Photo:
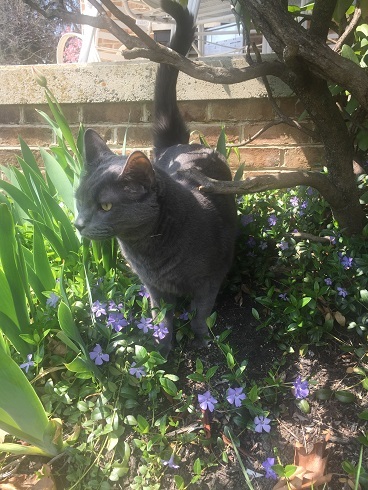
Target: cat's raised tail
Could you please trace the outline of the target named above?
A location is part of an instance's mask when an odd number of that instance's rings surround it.
[[[187,144],[189,141],[189,132],[177,106],[176,90],[176,86],[178,74],[178,69],[170,65],[161,63],[157,72],[155,90],[155,99],[154,122],[153,126],[154,144],[156,154],[165,149],[171,146],[179,144]],[[187,8],[183,8],[179,3],[171,0],[161,0],[162,9],[173,17],[176,22],[176,30],[170,42],[170,48],[185,56],[188,52],[193,41],[195,29],[193,17],[189,12]]]

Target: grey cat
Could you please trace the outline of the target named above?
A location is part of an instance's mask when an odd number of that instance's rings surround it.
[[[152,163],[141,151],[135,151],[128,157],[121,157],[114,154],[95,131],[88,129],[85,134],[85,169],[76,195],[79,213],[75,225],[84,237],[96,240],[117,237],[122,253],[149,292],[152,309],[159,308],[161,299],[167,304],[174,305],[178,297],[191,296],[191,310],[196,312],[191,324],[195,337],[194,344],[203,345],[208,334],[206,319],[210,314],[222,282],[231,265],[236,231],[236,210],[234,198],[228,195],[202,194],[186,170],[194,168],[211,178],[222,180],[231,180],[231,173],[224,158],[217,152],[199,144],[189,144],[189,133],[178,109],[176,95],[177,69],[162,63],[158,69],[155,88],[154,151],[155,157]],[[194,34],[193,18],[188,11],[170,0],[163,0],[162,7],[176,20],[177,28],[169,46],[184,56],[190,48]],[[165,355],[171,350],[173,330],[173,309],[168,309],[163,323],[168,332],[160,342],[160,347]]]

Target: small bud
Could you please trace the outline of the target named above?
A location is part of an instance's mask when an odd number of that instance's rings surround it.
[[[35,80],[41,87],[46,88],[47,86],[47,81],[46,79],[39,70],[34,67],[31,67],[33,75]]]

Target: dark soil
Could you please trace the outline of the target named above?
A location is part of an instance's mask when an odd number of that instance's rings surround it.
[[[293,382],[299,373],[303,379],[309,379],[310,392],[308,399],[310,411],[307,415],[299,409],[292,394],[282,395],[276,400],[271,400],[267,407],[270,412],[269,418],[273,420],[271,432],[259,434],[253,431],[237,427],[223,414],[215,413],[211,422],[211,436],[222,437],[225,424],[239,437],[242,462],[247,469],[264,474],[264,469],[261,464],[277,450],[283,465],[294,463],[295,444],[300,443],[309,453],[313,448],[314,444],[328,439],[327,446],[328,461],[326,473],[333,473],[331,482],[323,488],[333,490],[349,488],[341,463],[346,460],[356,465],[359,459],[360,445],[356,438],[367,428],[367,423],[358,418],[358,414],[368,406],[368,393],[361,386],[361,377],[351,372],[357,361],[356,355],[342,351],[341,346],[353,342],[345,332],[339,332],[327,343],[308,351],[306,355],[286,354],[279,349],[274,341],[268,339],[265,330],[257,330],[257,322],[252,315],[252,304],[249,297],[241,307],[236,304],[233,298],[219,297],[217,304],[217,324],[215,333],[220,333],[227,328],[233,330],[227,340],[234,349],[238,363],[247,359],[247,380],[261,386],[265,376],[278,365],[277,376],[285,382]],[[227,450],[229,462],[225,464],[220,458],[221,452],[213,444],[206,448],[189,445],[185,455],[180,454],[181,462],[179,469],[170,471],[181,474],[187,484],[193,475],[192,466],[196,458],[206,459],[205,453],[218,463],[204,472],[204,476],[198,483],[198,488],[220,490],[224,489],[241,490],[248,488],[237,458],[229,443]],[[221,366],[211,384],[220,392],[225,393],[227,386],[220,378],[227,369],[223,354],[216,347],[196,352],[184,351],[179,376],[185,384],[182,388],[184,392],[203,393],[205,386],[189,380],[185,377],[195,371],[195,361],[198,356],[207,369],[215,364]],[[313,393],[322,388],[328,388],[334,391],[347,389],[355,395],[355,402],[343,403],[334,398],[324,401],[317,399]],[[259,476],[251,481],[255,489],[267,490],[272,489],[276,481]],[[169,473],[161,486],[167,490],[174,490],[173,473]],[[343,336],[344,342],[338,340]]]

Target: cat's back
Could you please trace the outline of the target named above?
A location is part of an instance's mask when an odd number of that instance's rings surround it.
[[[211,178],[219,180],[232,180],[232,176],[230,170],[224,157],[216,151],[203,145],[195,144],[180,144],[168,148],[157,155],[154,166],[159,168],[176,181],[184,185],[193,181],[190,170],[194,169],[200,172],[204,175]]]
[[[214,237],[223,235],[226,243],[231,242],[235,236],[236,224],[236,208],[234,196],[228,194],[204,193],[199,190],[198,184],[191,171],[195,170],[212,179],[228,181],[232,180],[231,172],[224,157],[216,151],[199,144],[180,144],[169,147],[157,156],[154,166],[165,182],[165,193],[167,197],[167,210],[174,211],[177,217],[181,216],[181,220],[186,222],[191,231],[193,236],[207,234],[212,244]]]

